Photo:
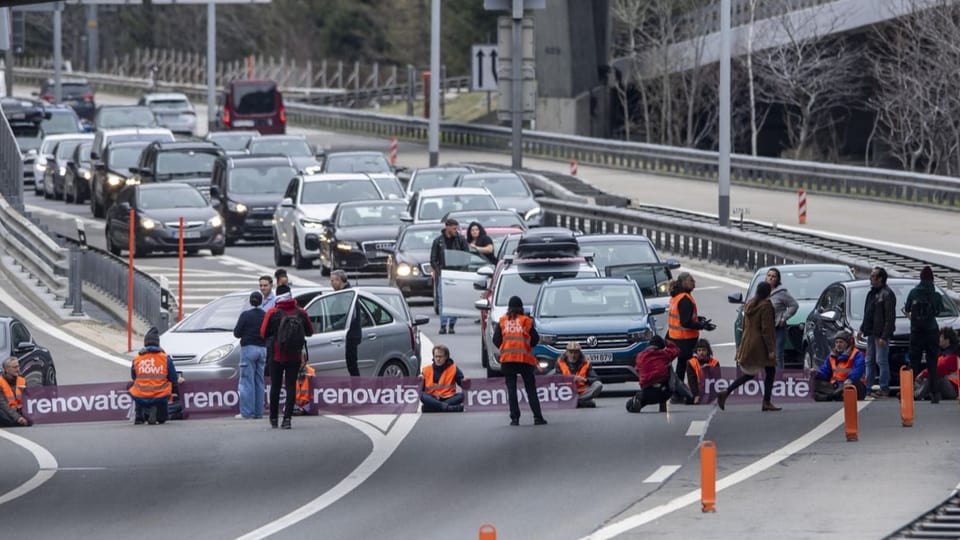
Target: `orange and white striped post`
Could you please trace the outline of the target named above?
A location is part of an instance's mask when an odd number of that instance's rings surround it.
[[[578,162],[575,160],[571,160],[570,163],[570,175],[573,176],[577,176],[578,170]]]
[[[397,162],[398,154],[398,141],[396,137],[391,137],[389,147],[389,160],[391,165],[395,166]]]
[[[253,79],[254,56],[249,54],[246,60],[246,69],[247,79]]]
[[[803,225],[806,224],[807,210],[807,201],[806,192],[803,188],[798,191],[798,210],[799,224]]]

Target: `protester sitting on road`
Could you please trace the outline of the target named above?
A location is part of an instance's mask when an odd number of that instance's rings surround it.
[[[636,369],[639,375],[640,391],[626,402],[626,411],[639,413],[643,407],[655,403],[659,403],[659,412],[667,412],[667,402],[673,394],[669,387],[671,364],[680,349],[671,341],[665,341],[661,336],[654,336],[650,341],[646,349],[637,355],[636,362]]]
[[[717,359],[713,357],[712,347],[707,339],[700,339],[696,344],[694,352],[694,356],[689,359],[687,367],[688,383],[689,388],[693,397],[689,404],[699,404],[705,389],[705,370],[709,369],[712,370],[719,367],[719,363]]]
[[[960,375],[958,375],[958,339],[957,332],[951,328],[945,328],[940,331],[940,344],[941,352],[938,358],[937,366],[939,391],[941,397],[950,400],[957,399],[960,388]],[[917,376],[915,384],[915,399],[920,400],[930,399],[931,392],[929,375],[926,369]]]
[[[291,418],[295,401],[297,376],[305,361],[303,353],[306,343],[306,338],[313,335],[313,327],[306,311],[298,307],[296,302],[287,289],[286,285],[278,286],[278,291],[276,307],[267,314],[260,329],[260,335],[268,342],[272,344],[273,360],[270,365],[271,384],[269,417],[271,427],[278,428],[279,402],[282,383],[286,393],[282,429],[292,429]]]
[[[422,412],[460,412],[464,411],[463,402],[463,392],[457,392],[457,386],[463,387],[464,377],[463,373],[454,363],[450,356],[449,348],[444,345],[436,344],[432,349],[433,363],[423,368],[420,378],[423,384],[423,390],[421,394]]]
[[[304,363],[297,377],[296,392],[296,400],[292,415],[299,416],[310,414],[310,385],[311,381],[315,376],[315,369],[309,365]]]
[[[0,404],[0,427],[33,426],[32,421],[23,415],[23,408],[22,393],[26,385],[25,379],[20,375],[18,358],[10,356],[2,364],[2,376],[0,376],[0,390],[3,394]]]
[[[144,346],[135,357],[131,366],[131,375],[133,382],[129,392],[135,402],[135,424],[164,424],[168,418],[168,403],[178,376],[173,362],[160,347],[160,333],[156,327],[151,327],[144,337]]]
[[[596,408],[595,398],[598,397],[603,387],[595,371],[589,358],[583,354],[580,343],[576,341],[569,341],[566,347],[565,353],[558,357],[555,368],[555,373],[564,376],[572,376],[576,385],[578,396],[577,408]]]
[[[842,401],[844,388],[847,385],[853,385],[857,390],[858,401],[864,399],[866,392],[863,380],[865,372],[865,362],[863,354],[854,347],[854,336],[848,331],[842,330],[834,336],[834,349],[827,359],[823,362],[815,376],[814,395],[815,401]]]
[[[250,294],[249,303],[252,308],[242,311],[233,331],[234,336],[240,339],[240,370],[238,384],[239,403],[240,413],[236,417],[250,419],[261,418],[264,410],[264,393],[265,389],[264,374],[266,359],[266,348],[264,340],[259,333],[266,313],[259,308],[263,299],[261,292],[255,291]]]

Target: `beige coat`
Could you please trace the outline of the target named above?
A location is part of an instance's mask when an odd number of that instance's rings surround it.
[[[776,365],[775,328],[774,307],[768,299],[761,300],[753,299],[746,304],[743,311],[743,331],[741,341],[737,353],[737,360],[743,372],[749,374],[756,374],[765,367]]]

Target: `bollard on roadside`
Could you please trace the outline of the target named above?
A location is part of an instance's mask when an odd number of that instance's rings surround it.
[[[716,447],[714,441],[703,441],[700,448],[701,466],[701,493],[702,513],[715,512],[716,494]]]
[[[480,527],[479,532],[479,540],[496,540],[497,535],[496,530],[494,526],[490,524],[485,524]]]
[[[844,388],[843,395],[843,400],[846,440],[850,442],[858,441],[858,424],[857,395],[857,390],[855,386],[851,384],[847,384]]]
[[[391,135],[389,145],[389,161],[391,166],[396,166],[397,162],[398,154],[398,141],[397,137]]]
[[[806,224],[807,212],[807,201],[806,192],[803,188],[798,191],[798,216],[799,224],[802,225]]]
[[[902,366],[900,372],[900,398],[902,425],[904,427],[912,427],[914,418],[914,383],[912,370],[906,366]]]
[[[570,175],[573,176],[577,176],[578,172],[578,162],[575,160],[571,160],[570,163]]]

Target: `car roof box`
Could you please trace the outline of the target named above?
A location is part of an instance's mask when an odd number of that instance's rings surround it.
[[[573,231],[560,228],[536,228],[525,232],[518,242],[516,253],[516,258],[552,258],[575,257],[579,255],[579,244]]]

